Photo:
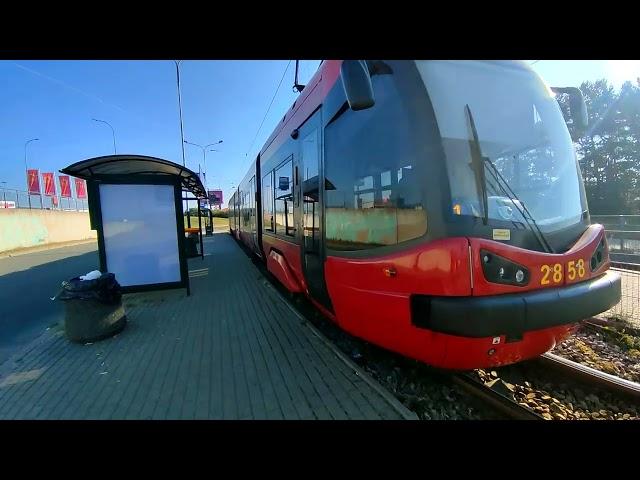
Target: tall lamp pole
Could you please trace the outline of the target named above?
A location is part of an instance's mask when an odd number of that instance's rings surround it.
[[[179,109],[180,128],[181,134],[181,143],[182,153],[183,167],[186,166],[184,146],[183,122],[182,115],[181,97],[180,80],[180,73],[179,66],[182,60],[174,60],[175,66],[176,66],[177,86]],[[186,204],[183,202],[183,206],[187,211],[187,226],[190,227],[191,226],[189,210],[189,202],[190,201],[186,200]]]
[[[40,141],[39,140],[38,138],[34,138],[29,140],[25,143],[25,149],[24,147],[25,153],[24,159],[25,163],[25,173],[27,180],[27,194],[29,207],[31,210],[31,205],[29,187],[28,167],[27,160],[27,145],[32,142],[36,141]]]
[[[180,74],[179,65],[182,60],[178,61],[174,60],[176,67],[177,81],[177,85],[179,105],[179,113],[181,133],[181,137],[182,143],[181,141],[182,152],[183,166],[186,166],[184,146],[183,122],[182,115],[181,99],[180,78]]]
[[[114,152],[114,156],[117,152],[116,149],[116,145],[115,134],[114,130],[110,123],[106,122],[106,121],[94,118],[92,118],[92,120],[98,122],[103,123],[109,126],[112,132],[113,142]]]

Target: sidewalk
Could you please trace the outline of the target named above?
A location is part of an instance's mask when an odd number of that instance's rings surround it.
[[[0,367],[0,419],[388,419],[415,418],[412,414],[370,377],[341,355],[293,310],[266,280],[228,234],[221,233],[205,239],[205,257],[189,260],[192,294],[187,298],[185,289],[126,295],[125,302],[129,323],[118,336],[95,344],[78,345],[68,342],[59,328],[49,330]]]

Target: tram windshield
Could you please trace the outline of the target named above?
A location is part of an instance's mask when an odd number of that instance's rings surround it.
[[[523,64],[499,61],[418,61],[417,66],[429,93],[437,121],[445,153],[452,198],[453,213],[503,221],[526,222],[521,213],[525,207],[543,232],[555,231],[579,222],[583,211],[587,209],[580,171],[569,134],[559,107],[551,91],[536,74]],[[473,153],[474,139],[468,112],[473,112],[477,141],[483,160],[483,174],[479,176]],[[486,193],[487,212],[483,198]]]

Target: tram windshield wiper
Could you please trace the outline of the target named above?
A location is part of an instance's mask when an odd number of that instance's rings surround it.
[[[485,157],[484,160],[490,165],[492,174],[496,180],[496,182],[502,191],[516,208],[538,240],[544,250],[548,253],[555,253],[554,249],[551,246],[539,227],[535,219],[524,204],[515,193],[501,174],[495,165],[490,159]]]
[[[487,226],[488,220],[488,200],[484,164],[485,157],[483,157],[473,116],[468,104],[465,104],[465,110],[472,136],[469,143],[471,154],[471,165],[475,175],[477,191],[482,195],[483,215],[483,224]]]
[[[482,195],[483,207],[483,222],[486,226],[488,222],[488,200],[486,184],[486,174],[485,163],[488,163],[492,175],[496,181],[497,186],[516,208],[544,250],[549,253],[555,253],[553,249],[539,227],[533,216],[522,201],[518,197],[492,161],[489,157],[483,156],[475,124],[472,113],[468,104],[466,104],[465,109],[469,123],[473,139],[469,139],[472,159],[472,165],[475,175],[478,188]]]

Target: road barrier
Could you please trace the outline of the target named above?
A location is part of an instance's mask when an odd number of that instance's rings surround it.
[[[15,208],[52,210],[73,211],[88,211],[88,203],[86,199],[82,199],[63,197],[59,195],[49,196],[33,194],[21,190],[0,188],[0,209],[11,209]]]

